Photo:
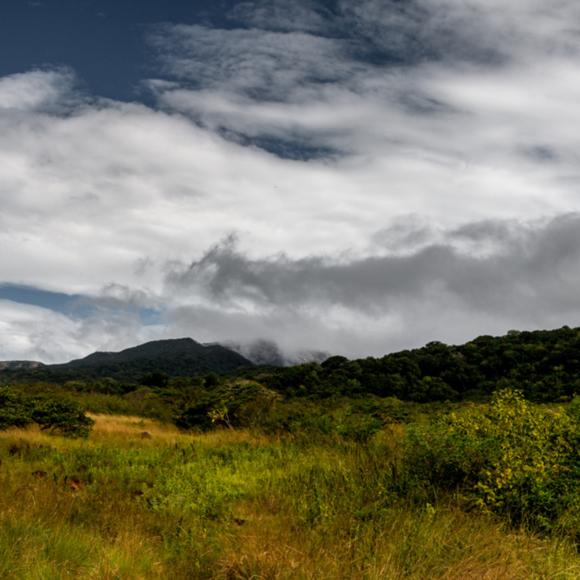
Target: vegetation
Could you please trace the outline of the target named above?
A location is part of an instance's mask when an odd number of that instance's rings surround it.
[[[213,399],[200,384],[189,408],[176,419],[208,432],[194,435],[143,418],[97,415],[95,430],[88,440],[72,440],[43,434],[50,423],[62,435],[70,434],[65,421],[78,422],[78,408],[54,391],[40,399],[35,393],[23,395],[16,389],[2,391],[3,432],[0,436],[0,578],[65,578],[285,578],[456,578],[492,576],[509,578],[578,577],[580,565],[576,552],[580,522],[578,441],[580,400],[565,407],[531,405],[515,390],[498,391],[490,404],[424,406],[391,399],[336,400],[283,402],[278,395],[253,381],[213,384]]]
[[[446,484],[412,470],[409,460],[410,429],[394,423],[363,444],[345,438],[311,434],[308,439],[282,438],[227,427],[194,436],[140,417],[100,416],[88,440],[49,436],[35,428],[6,430],[0,434],[0,575],[4,578],[376,578],[578,578],[580,564],[572,537],[559,528],[538,535],[523,522],[515,525],[488,511],[468,510]],[[435,495],[427,491],[434,482],[439,491]]]
[[[0,389],[0,578],[432,578],[580,578],[580,399],[576,394],[580,331],[566,328],[544,333],[512,333],[499,338],[482,337],[457,348],[433,342],[422,349],[356,361],[338,357],[288,368],[247,367],[234,373],[176,376],[146,364],[146,372],[114,378],[97,375],[42,381],[34,374]]]
[[[438,490],[456,490],[462,493],[464,502],[505,517],[513,526],[523,524],[538,531],[549,532],[556,529],[570,535],[576,542],[580,541],[580,466],[578,449],[580,426],[577,417],[561,408],[543,408],[527,403],[519,392],[510,390],[497,391],[488,407],[464,409],[462,413],[453,413],[439,417],[428,425],[410,428],[405,445],[404,468],[409,479],[406,483],[412,491],[420,487],[427,490],[427,496],[435,497]]]
[[[321,363],[310,363],[286,367],[257,367],[230,349],[217,345],[204,346],[190,339],[153,342],[117,353],[95,353],[86,358],[63,365],[50,365],[37,368],[0,371],[0,382],[7,384],[28,382],[73,383],[85,383],[79,389],[122,395],[143,385],[158,389],[164,388],[170,380],[203,378],[217,372],[219,376],[243,378],[257,382],[287,398],[364,397],[371,395],[378,397],[392,397],[417,403],[455,401],[486,401],[497,388],[516,386],[522,390],[526,398],[538,402],[570,401],[580,390],[580,328],[563,327],[559,330],[527,332],[511,331],[503,337],[482,336],[463,345],[451,346],[433,341],[422,348],[393,353],[380,358],[370,357],[351,361],[342,356],[334,356]]]
[[[245,373],[256,378],[269,387],[289,397],[308,396],[330,397],[339,394],[350,396],[373,395],[423,403],[437,401],[484,400],[499,388],[517,385],[528,399],[541,402],[570,400],[574,394],[580,392],[580,329],[563,328],[557,330],[528,332],[511,331],[504,337],[482,336],[461,346],[449,346],[439,342],[432,342],[419,349],[398,352],[379,358],[372,357],[350,361],[343,357],[332,357],[320,365],[314,363],[268,371],[261,368]]]
[[[40,396],[32,396],[4,388],[0,393],[0,430],[12,427],[23,427],[34,423],[42,429],[58,434],[71,437],[87,437],[94,422],[84,413],[79,404],[69,399]]]

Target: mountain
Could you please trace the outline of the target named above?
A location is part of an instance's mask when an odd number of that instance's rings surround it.
[[[328,357],[327,353],[313,352],[300,352],[290,356],[284,355],[275,342],[264,340],[257,340],[243,344],[237,343],[200,343],[190,338],[153,341],[117,352],[95,352],[83,358],[60,364],[45,364],[34,361],[0,361],[0,382],[4,383],[20,379],[29,380],[63,381],[78,379],[109,377],[130,382],[138,381],[150,373],[162,373],[170,377],[181,376],[193,376],[215,373],[219,374],[251,369],[257,366],[281,367],[310,362],[320,362]]]
[[[7,370],[28,370],[40,368],[46,366],[42,363],[37,361],[0,361],[0,371]]]
[[[85,357],[62,364],[44,365],[37,367],[18,367],[16,362],[10,362],[5,369],[19,376],[23,374],[41,379],[50,380],[97,377],[109,377],[126,380],[137,380],[146,374],[154,372],[163,373],[169,376],[193,376],[211,373],[229,373],[239,369],[252,367],[253,363],[238,353],[219,344],[203,345],[190,338],[173,339],[153,341],[117,352],[96,352]]]
[[[81,371],[92,376],[134,377],[140,373],[157,372],[164,373],[170,376],[191,376],[213,372],[226,373],[245,367],[253,366],[250,361],[232,350],[217,344],[203,345],[189,338],[153,341],[118,352],[96,352],[82,359],[75,360],[63,365],[51,365],[54,370]]]

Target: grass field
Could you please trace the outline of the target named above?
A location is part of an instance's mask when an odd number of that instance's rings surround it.
[[[433,503],[403,502],[390,493],[387,478],[392,476],[403,427],[383,431],[368,444],[291,441],[240,431],[220,430],[200,435],[182,434],[174,428],[137,417],[96,415],[95,426],[88,440],[73,440],[47,435],[34,429],[0,432],[0,578],[6,579],[223,578],[395,579],[400,578],[491,579],[580,578],[580,560],[572,543],[559,537],[541,538],[522,530],[510,529],[490,516],[464,511],[450,496]]]

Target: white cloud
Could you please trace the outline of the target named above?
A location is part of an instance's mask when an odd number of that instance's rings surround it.
[[[539,224],[535,220],[579,210],[578,179],[580,70],[577,4],[562,0],[549,7],[537,0],[460,2],[421,0],[403,5],[370,0],[342,3],[333,16],[314,2],[298,2],[286,11],[281,3],[244,3],[231,17],[252,27],[227,30],[198,26],[161,26],[152,36],[162,68],[149,86],[159,101],[156,107],[79,97],[70,71],[34,71],[0,79],[0,269],[3,281],[109,298],[121,287],[141,305],[165,305],[167,316],[164,326],[144,329],[136,321],[121,329],[110,313],[88,324],[38,311],[39,327],[61,329],[44,356],[57,358],[103,345],[124,345],[147,336],[189,335],[204,340],[266,336],[279,339],[287,348],[315,348],[362,354],[447,337],[452,340],[502,328],[505,312],[496,304],[485,310],[429,282],[426,292],[411,299],[389,297],[381,286],[372,297],[358,286],[358,298],[376,309],[371,315],[328,299],[313,305],[311,296],[324,295],[324,284],[315,280],[291,310],[242,293],[228,306],[195,283],[180,291],[165,284],[166,273],[203,257],[208,248],[234,231],[239,235],[239,252],[255,267],[284,252],[288,270],[312,256],[349,263],[418,253],[427,246],[448,241],[447,234],[465,224],[516,220]],[[0,321],[8,320],[0,356],[17,352],[41,355],[25,306],[17,322],[5,304]],[[517,311],[509,325],[564,323],[575,311],[557,306],[571,298],[545,291],[555,302],[546,304],[545,316]],[[470,237],[452,242],[468,255],[487,255],[504,247],[487,236],[484,248]],[[285,159],[260,148],[264,143],[305,152],[320,150],[322,154],[306,160]],[[567,278],[565,288],[576,289],[576,278]],[[522,288],[515,276],[512,291]]]
[[[67,70],[55,71],[43,71],[39,70],[0,78],[0,109],[8,110],[13,114],[17,111],[31,111],[53,107],[62,103],[63,98],[69,98],[73,84],[74,76]]]
[[[233,7],[229,15],[231,20],[255,28],[267,28],[282,31],[294,31],[320,33],[328,33],[330,11],[314,0],[297,1],[290,3],[283,0],[257,0],[259,1],[239,2]]]
[[[365,258],[320,256],[297,260],[282,256],[253,259],[241,253],[232,239],[211,249],[202,259],[191,264],[175,265],[168,277],[166,295],[171,296],[177,315],[172,323],[182,330],[189,327],[224,335],[240,332],[234,339],[263,337],[277,339],[286,350],[295,351],[301,349],[306,335],[314,348],[359,355],[384,353],[393,349],[415,347],[429,340],[464,342],[477,333],[502,333],[512,328],[552,327],[580,322],[580,303],[577,298],[580,281],[580,218],[577,213],[551,220],[536,222],[488,221],[466,224],[454,230],[427,231],[421,223],[402,232],[399,224],[391,234],[383,232],[384,251]],[[403,232],[406,250],[412,246],[413,240],[421,242],[413,250],[400,253],[397,238]],[[191,296],[198,298],[192,305]]]
[[[176,78],[188,81],[198,87],[227,87],[232,90],[250,93],[258,90],[262,98],[286,99],[288,95],[300,92],[304,84],[314,79],[328,83],[346,79],[362,66],[349,59],[342,42],[300,31],[280,32],[256,29],[216,29],[195,25],[165,25],[157,29],[150,37],[150,41],[159,52],[159,60],[164,72]]]
[[[87,342],[84,336],[82,342],[78,340],[78,330],[79,324],[65,316],[43,308],[20,304],[5,300],[0,300],[0,358],[7,360],[39,360],[49,362],[60,362],[84,352]]]
[[[156,326],[142,326],[137,315],[129,309],[123,310],[105,308],[90,318],[75,318],[46,308],[0,299],[0,360],[35,360],[47,363],[60,363],[85,356],[97,350],[120,350],[148,340],[169,337],[167,329]]]

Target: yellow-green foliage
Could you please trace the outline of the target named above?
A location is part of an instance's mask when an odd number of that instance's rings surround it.
[[[48,436],[36,428],[0,432],[0,578],[9,580],[82,579],[184,579],[223,578],[351,579],[500,578],[504,579],[577,578],[580,573],[578,558],[572,543],[559,535],[542,539],[522,530],[511,530],[487,514],[466,513],[449,497],[430,503],[409,504],[396,490],[404,426],[394,424],[363,445],[355,441],[300,442],[227,429],[192,436],[140,417],[93,416],[96,425],[87,441]]]
[[[479,422],[461,420],[457,423],[466,430],[467,436],[477,435],[495,440],[498,450],[494,461],[483,470],[476,488],[480,494],[481,504],[500,509],[516,506],[523,512],[534,510],[533,500],[557,502],[559,497],[543,497],[555,481],[568,478],[570,467],[570,456],[574,451],[571,436],[576,426],[572,420],[562,409],[542,410],[529,404],[517,391],[501,391],[496,394],[488,411]]]
[[[564,528],[572,536],[577,537],[580,520],[580,502],[578,472],[578,420],[561,408],[547,408],[528,403],[518,391],[507,389],[495,393],[488,408],[476,407],[438,419],[433,425],[410,431],[406,464],[415,484],[427,481],[436,488],[456,488],[465,493],[472,502],[478,506],[506,516],[514,523],[524,522],[546,532],[555,526]]]

